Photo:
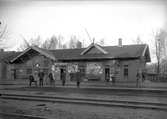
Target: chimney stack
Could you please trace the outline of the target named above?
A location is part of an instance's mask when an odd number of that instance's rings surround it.
[[[122,38],[119,38],[118,41],[118,46],[121,47],[122,47]]]

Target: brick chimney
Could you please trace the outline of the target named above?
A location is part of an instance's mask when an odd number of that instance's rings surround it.
[[[121,47],[122,47],[122,38],[119,38],[118,41],[118,46]]]

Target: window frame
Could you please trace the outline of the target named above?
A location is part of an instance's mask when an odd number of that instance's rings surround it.
[[[124,72],[123,73],[124,77],[128,77],[129,75],[129,66],[128,65],[124,65],[124,69],[123,70]]]

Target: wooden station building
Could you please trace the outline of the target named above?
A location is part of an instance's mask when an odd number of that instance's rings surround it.
[[[30,47],[22,52],[11,52],[7,55],[1,57],[1,63],[0,63],[3,67],[1,65],[0,74],[0,78],[19,79],[26,79],[29,75],[42,69],[43,69],[46,77],[49,72],[53,73],[56,80],[61,80],[61,76],[64,75],[66,80],[70,80],[73,81],[79,78],[84,81],[107,81],[111,80],[111,77],[114,77],[116,81],[136,81],[136,74],[138,70],[144,70],[147,62],[150,62],[150,54],[148,45],[144,44],[130,45],[124,45],[120,44],[117,46],[102,46],[93,43],[86,48],[74,49],[64,49],[50,50],[44,49],[37,47]],[[79,74],[79,77],[76,75]]]

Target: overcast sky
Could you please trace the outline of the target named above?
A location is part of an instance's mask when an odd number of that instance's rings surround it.
[[[118,41],[118,37],[123,39],[123,44],[131,44],[133,40],[140,36],[141,40],[146,43],[150,45],[151,49],[153,46],[153,36],[152,32],[160,29],[161,28],[166,28],[166,2],[161,0],[151,0],[139,1],[137,0],[133,1],[119,0],[93,1],[95,0],[89,1],[83,0],[79,1],[75,0],[71,1],[57,1],[49,0],[51,1],[39,0],[22,0],[7,0],[7,2],[4,1],[0,1],[0,20],[4,23],[2,24],[7,24],[8,35],[7,39],[10,40],[9,45],[11,50],[15,50],[22,42],[22,36],[28,40],[33,37],[36,38],[39,34],[43,40],[52,36],[53,35],[61,35],[65,37],[65,40],[62,42],[68,42],[71,36],[72,35],[76,35],[81,41],[85,40],[85,46],[89,45],[90,41],[88,36],[85,31],[85,27],[92,38],[94,37],[97,43],[100,39],[104,39],[106,45],[117,45]]]

